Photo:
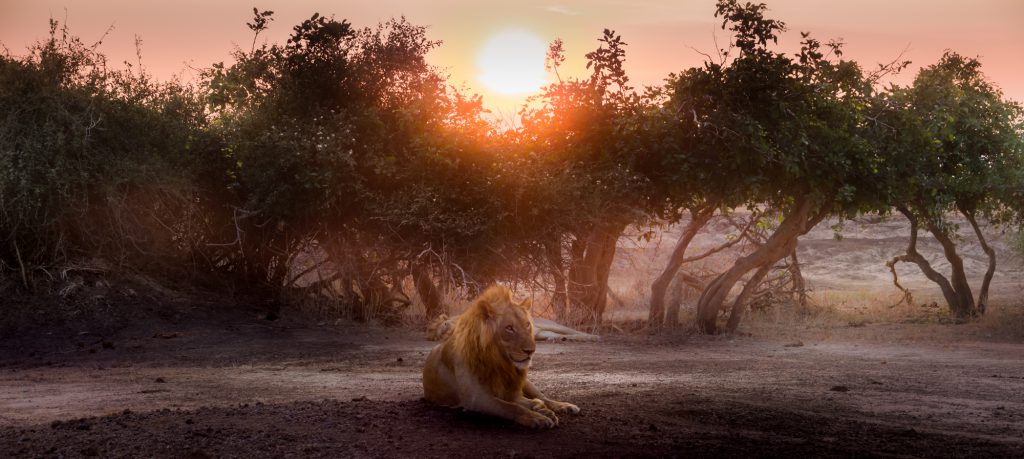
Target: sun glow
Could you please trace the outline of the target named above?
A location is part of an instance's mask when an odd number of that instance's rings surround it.
[[[491,36],[483,45],[477,55],[477,80],[490,90],[503,95],[521,95],[535,92],[547,82],[544,65],[547,48],[546,43],[536,35],[527,31],[516,29],[509,29]]]

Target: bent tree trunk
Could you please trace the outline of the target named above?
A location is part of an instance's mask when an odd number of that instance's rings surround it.
[[[795,247],[796,239],[824,217],[827,209],[823,208],[816,214],[812,215],[813,200],[808,196],[801,196],[779,226],[763,245],[751,253],[736,260],[731,268],[718,276],[704,289],[697,305],[697,327],[699,331],[709,334],[717,333],[717,318],[729,293],[738,281],[750,271],[775,262],[790,253]]]
[[[894,282],[899,285],[896,279],[896,273],[894,267],[897,262],[907,262],[916,264],[925,276],[940,287],[944,297],[952,309],[952,304],[957,303],[957,296],[952,286],[947,279],[935,270],[931,265],[917,250],[917,244],[919,228],[919,224],[917,219],[906,207],[898,206],[897,210],[901,212],[909,220],[911,225],[910,236],[908,247],[903,255],[896,256],[887,264],[891,267],[894,277]]]
[[[607,223],[602,225],[596,225],[589,233],[584,241],[577,239],[573,244],[573,265],[570,269],[569,303],[572,309],[570,313],[575,321],[587,322],[600,324],[607,303],[608,279],[618,240],[627,225],[622,223]]]
[[[949,279],[937,272],[923,256],[916,250],[917,236],[920,223],[917,217],[906,207],[898,205],[897,209],[909,219],[911,224],[911,239],[905,254],[893,258],[889,263],[894,264],[901,261],[916,264],[927,278],[939,286],[951,313],[960,319],[982,314],[987,304],[988,289],[995,267],[995,254],[982,235],[972,213],[960,211],[970,220],[983,249],[989,257],[989,264],[979,297],[978,303],[976,303],[965,273],[963,260],[957,252],[955,243],[947,230],[939,226],[933,219],[925,218],[925,225],[930,233],[936,238],[942,247],[944,256],[950,264],[951,273]]]
[[[651,296],[648,322],[650,327],[660,327],[666,323],[665,310],[665,301],[666,293],[671,283],[684,261],[687,248],[699,230],[703,228],[714,214],[717,202],[695,210],[690,208],[691,220],[680,237],[665,268],[651,285]],[[669,327],[676,324],[668,321]]]
[[[973,229],[981,247],[988,257],[988,264],[979,293],[978,299],[976,303],[976,309],[978,314],[984,314],[987,308],[988,302],[988,294],[991,282],[996,266],[996,257],[995,252],[988,244],[980,229],[973,212],[961,210],[961,213],[967,218]]]
[[[730,333],[735,332],[741,320],[746,304],[750,297],[754,294],[764,277],[769,273],[775,262],[771,262],[764,265],[759,268],[746,283],[740,293],[734,301],[729,318],[726,325],[726,330]]]
[[[951,266],[950,283],[954,291],[956,300],[951,306],[951,310],[957,317],[964,318],[975,314],[975,305],[973,295],[965,274],[963,258],[957,253],[955,243],[948,232],[929,221],[927,225],[930,231],[943,248],[944,255]]]

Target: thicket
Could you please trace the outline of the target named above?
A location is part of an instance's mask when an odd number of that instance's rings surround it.
[[[618,241],[629,229],[687,222],[667,267],[652,282],[650,325],[677,324],[679,303],[665,304],[670,284],[683,282],[702,291],[697,307],[698,328],[709,333],[735,329],[748,305],[784,277],[795,294],[803,291],[795,250],[800,236],[825,218],[900,211],[914,223],[907,252],[889,263],[913,262],[943,290],[952,312],[962,317],[984,313],[995,257],[979,228],[984,223],[1021,228],[1024,194],[1024,113],[981,74],[979,61],[950,52],[920,72],[911,86],[881,85],[882,76],[906,67],[900,62],[869,72],[843,57],[841,42],[822,43],[805,32],[798,54],[783,53],[775,44],[786,24],[765,16],[766,5],[720,0],[715,14],[732,34],[731,44],[701,66],[670,75],[662,86],[636,91],[623,67],[627,44],[607,29],[587,57],[590,75],[551,83],[522,110],[516,129],[499,129],[489,121],[479,96],[458,91],[424,57],[441,43],[429,39],[424,28],[400,19],[366,29],[317,14],[297,25],[286,43],[257,45],[259,34],[272,24],[272,13],[254,10],[252,48],[233,50],[230,62],[212,64],[194,84],[156,82],[140,68],[111,69],[101,54],[51,22],[51,36],[24,56],[0,56],[0,274],[31,290],[76,267],[100,265],[158,276],[201,280],[212,288],[255,293],[282,303],[316,299],[356,319],[397,318],[415,289],[431,318],[445,310],[445,293],[470,295],[492,282],[504,282],[548,292],[555,315],[572,322],[600,322],[608,299],[608,277]],[[691,239],[716,216],[734,220],[746,249],[725,271],[700,280],[680,268],[701,256],[686,253]],[[964,216],[992,262],[975,300],[955,247],[961,239],[951,213]],[[938,238],[953,269],[949,276],[936,272],[914,248],[919,227]],[[554,74],[565,57],[557,41],[548,56]],[[735,221],[735,208],[750,208],[748,221]]]
[[[0,267],[5,275],[13,272],[24,288],[31,288],[38,277],[53,277],[56,271],[84,261],[99,260],[113,268],[163,269],[188,264],[188,254],[203,218],[197,206],[196,167],[204,163],[202,151],[213,140],[207,130],[208,120],[198,93],[178,83],[157,83],[139,69],[112,70],[95,46],[87,46],[51,20],[49,39],[32,47],[25,57],[0,57]]]

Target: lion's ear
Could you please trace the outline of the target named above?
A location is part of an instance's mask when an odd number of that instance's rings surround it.
[[[524,310],[529,311],[532,309],[533,304],[532,299],[528,298],[519,303],[521,304],[520,305]]]
[[[495,312],[495,306],[487,297],[482,297],[478,299],[478,306],[482,314],[484,319],[489,319],[494,316]]]

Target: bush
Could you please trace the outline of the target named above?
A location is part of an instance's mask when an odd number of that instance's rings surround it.
[[[15,268],[27,288],[35,272],[74,261],[100,259],[115,266],[166,267],[187,255],[190,216],[194,214],[194,186],[190,169],[203,136],[204,118],[201,105],[189,87],[174,83],[158,84],[141,72],[110,70],[103,56],[51,21],[49,39],[32,47],[24,57],[0,56],[0,267]]]

